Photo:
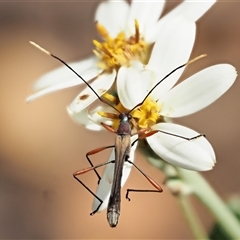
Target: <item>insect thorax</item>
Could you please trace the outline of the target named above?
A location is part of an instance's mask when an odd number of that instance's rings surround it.
[[[119,116],[120,122],[117,130],[117,134],[120,135],[131,135],[131,128],[130,119],[133,117],[129,114],[125,113],[121,113]]]

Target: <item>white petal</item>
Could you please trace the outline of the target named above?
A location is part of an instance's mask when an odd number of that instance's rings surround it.
[[[194,113],[206,107],[215,101],[231,87],[237,77],[237,73],[234,67],[228,64],[218,64],[205,69],[195,74],[189,78],[179,84],[169,91],[162,100],[164,103],[161,114],[168,117],[180,117]]]
[[[26,102],[30,102],[38,98],[53,92],[68,88],[79,85],[84,84],[85,84],[82,79],[75,75],[74,78],[72,75],[71,78],[63,80],[56,84],[48,87],[33,94],[26,99]],[[93,79],[94,78],[103,71],[98,69],[92,69],[82,73],[81,76],[84,80],[88,82],[88,81]]]
[[[180,4],[174,9],[169,13],[162,19],[160,20],[167,21],[172,18],[175,18],[176,16],[183,15],[187,17],[192,19],[192,20],[196,21],[204,15],[212,6],[216,1],[217,0],[198,1],[186,0],[188,1],[184,1]]]
[[[115,1],[111,0],[113,1],[106,1],[101,3],[98,7],[95,16],[95,21],[97,21],[106,28],[109,33],[112,37],[115,37],[119,32],[124,30],[126,18],[129,10],[129,6],[126,1]]]
[[[88,87],[86,87],[74,100],[69,107],[71,111],[75,112],[76,113],[81,111],[92,103],[98,98],[94,92]],[[114,71],[113,69],[112,73],[104,73],[98,76],[91,85],[91,86],[99,96],[103,95],[112,85],[115,79],[116,73],[115,69]]]
[[[130,67],[121,67],[118,73],[117,79],[117,83],[118,95],[121,102],[125,108],[130,109],[131,109],[142,101],[147,94],[152,85],[151,84],[152,78],[151,76],[153,73],[144,69],[144,66],[139,62],[135,61],[134,63],[133,61]]]
[[[135,32],[134,22],[136,18],[137,22],[138,21],[141,34],[144,36],[145,41],[148,41],[148,37],[147,32],[149,28],[151,28],[153,23],[157,22],[158,18],[159,19],[164,7],[165,3],[165,1],[157,1],[149,3],[150,2],[144,1],[142,2],[133,0],[131,4],[130,11],[127,23],[129,25],[126,27],[130,28],[130,32],[132,36]]]
[[[171,20],[177,18],[175,17],[184,16],[195,21],[196,21],[204,15],[212,6],[216,1],[217,0],[199,1],[194,1],[190,0],[188,1],[184,1],[162,18],[156,24],[152,24],[152,28],[148,28],[148,30],[146,34],[146,39],[148,39],[148,42],[155,42],[158,35],[161,34],[161,29],[164,25],[168,25]]]
[[[70,110],[72,109],[67,108],[67,111],[70,116],[74,122],[75,122],[79,124],[84,125],[87,129],[95,131],[99,131],[104,129],[103,128],[102,126],[97,124],[91,120],[88,116],[88,109],[85,108],[83,111],[76,113]]]
[[[211,145],[205,137],[200,137],[189,141],[182,138],[159,132],[147,138],[147,140],[151,148],[163,159],[173,165],[187,169],[192,170],[200,171],[204,171],[212,169],[216,161],[215,155]],[[171,123],[160,123],[156,125],[155,124],[154,129],[161,130],[170,133],[189,138],[195,137],[200,134],[195,131],[183,126]]]
[[[194,44],[196,28],[195,23],[191,20],[184,17],[178,17],[172,21],[167,25],[163,26],[160,37],[155,44],[148,64],[146,68],[152,69],[157,73],[158,77],[157,81],[155,83],[159,81],[174,69],[187,62],[189,58]],[[169,90],[177,81],[185,68],[181,68],[171,75],[158,86],[153,92],[153,97],[157,92],[158,97],[162,94]]]
[[[107,207],[113,180],[114,170],[114,164],[110,163],[111,164],[106,165],[103,174],[96,191],[96,195],[101,199],[103,200],[103,203],[100,208],[99,211],[101,211]],[[126,162],[123,167],[123,173],[121,183],[122,187],[125,183],[130,173],[132,166],[133,165],[127,162]],[[132,163],[134,160],[134,154],[137,144],[136,142],[132,147],[131,150],[129,159]],[[93,203],[92,208],[93,212],[98,206],[99,204],[100,203],[98,199],[94,198],[94,202]],[[110,155],[108,162],[114,160],[115,158],[115,154],[114,149],[113,149]],[[132,138],[131,136],[131,142],[132,142],[137,139],[137,136],[133,136]]]
[[[65,82],[67,82],[71,79],[78,79],[78,77],[69,69],[65,66],[63,66],[56,69],[45,74],[36,81],[33,86],[34,90],[38,90],[51,86]],[[77,72],[81,75],[85,72],[90,70],[94,72],[95,70],[95,76],[99,74],[101,71],[100,69],[96,67],[97,63],[97,57],[93,56],[81,61],[69,63],[69,67],[70,66]]]

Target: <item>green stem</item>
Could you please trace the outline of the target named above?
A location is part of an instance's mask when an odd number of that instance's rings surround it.
[[[188,196],[184,196],[180,194],[180,195],[177,196],[180,204],[181,206],[186,219],[195,239],[203,239],[207,240],[208,238],[208,237],[199,219],[196,214],[195,210],[194,210],[190,201],[188,198]]]
[[[198,198],[209,210],[215,217],[222,228],[230,238],[235,239],[240,239],[240,223],[230,210],[229,210],[225,204],[217,194],[211,187],[207,182],[198,172],[186,170],[181,168],[175,168],[177,172],[171,171],[173,170],[169,171],[167,166],[173,166],[168,164],[160,159],[149,147],[146,147],[146,143],[140,141],[139,148],[144,154],[152,165],[162,170],[166,174],[167,178],[170,177],[170,178],[174,176],[179,178],[181,180],[191,188],[193,192]]]
[[[227,207],[225,204],[202,176],[197,172],[185,170],[186,169],[177,168],[179,174],[184,183],[188,184],[193,190],[194,193],[199,199],[210,211],[216,218],[218,222],[224,230],[231,238],[236,239],[240,239],[240,224],[236,218]]]

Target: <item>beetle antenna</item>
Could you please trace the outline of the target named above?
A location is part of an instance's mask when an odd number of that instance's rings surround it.
[[[29,41],[30,45],[31,44],[41,51],[50,56],[54,58],[59,61],[68,68],[84,82],[92,91],[98,98],[100,101],[108,105],[114,109],[118,112],[121,113],[118,109],[113,106],[108,102],[106,101],[98,95],[98,94],[86,80],[80,75],[70,66],[64,61],[50,52],[45,49],[39,45],[32,41]]]
[[[147,98],[160,83],[161,83],[168,77],[176,71],[184,67],[185,66],[187,66],[196,61],[202,58],[207,56],[207,54],[203,54],[195,58],[190,60],[186,63],[176,68],[169,73],[156,84],[148,93],[145,97],[142,102],[141,102],[131,109],[128,113],[129,114],[135,109],[143,104]]]

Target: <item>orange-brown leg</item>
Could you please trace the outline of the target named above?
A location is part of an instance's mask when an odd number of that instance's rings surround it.
[[[126,196],[126,200],[127,198],[130,202],[129,193],[130,192],[154,192],[161,193],[163,190],[159,184],[155,182],[152,178],[147,175],[138,167],[137,166],[137,165],[132,162],[128,160],[126,160],[127,162],[131,164],[136,168],[137,168],[140,173],[142,173],[143,176],[151,183],[154,188],[156,188],[156,190],[150,190],[134,189],[127,189]]]
[[[113,145],[111,146],[103,147],[92,150],[87,153],[86,152],[86,157],[89,163],[93,168],[94,166],[90,158],[88,157],[91,155],[93,155],[102,151],[106,149],[116,147]],[[99,174],[96,169],[93,169],[96,174],[98,178],[98,185],[101,179],[100,175]]]
[[[80,180],[77,176],[84,174],[88,172],[96,169],[97,168],[104,166],[108,164],[113,163],[116,161],[114,160],[112,161],[111,161],[99,164],[95,166],[86,168],[81,170],[79,170],[74,173],[73,172],[73,177],[84,187],[96,198],[98,199],[100,203],[98,207],[92,212],[91,211],[90,215],[94,215],[98,210],[102,204],[103,203],[102,199],[101,199],[87,186]]]

